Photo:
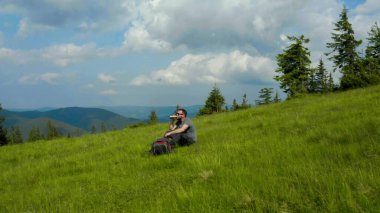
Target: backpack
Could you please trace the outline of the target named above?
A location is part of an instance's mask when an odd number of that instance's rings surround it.
[[[150,152],[154,155],[167,154],[173,151],[173,147],[172,146],[169,142],[169,139],[167,138],[161,138],[159,139],[158,139],[154,142],[153,143]]]

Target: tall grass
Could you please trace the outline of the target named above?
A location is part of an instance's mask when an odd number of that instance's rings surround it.
[[[333,94],[308,96],[282,103],[259,107],[246,110],[201,117],[194,119],[198,134],[198,142],[191,146],[177,148],[173,154],[155,157],[144,153],[155,138],[161,137],[167,126],[166,124],[134,128],[77,138],[31,143],[0,148],[0,212],[267,212],[379,212],[380,205],[380,86]]]

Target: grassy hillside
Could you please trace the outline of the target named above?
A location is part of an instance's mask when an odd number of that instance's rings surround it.
[[[155,157],[144,153],[154,139],[160,137],[167,126],[163,124],[85,136],[81,138],[66,139],[9,146],[0,148],[0,212],[242,212],[246,211],[267,212],[380,212],[380,86],[321,96],[310,96],[282,103],[246,110],[198,118],[193,120],[198,129],[198,142],[192,146],[177,148],[174,154]]]

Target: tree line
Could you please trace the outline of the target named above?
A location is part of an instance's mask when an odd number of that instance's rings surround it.
[[[0,116],[0,146],[6,145],[19,144],[24,143],[23,138],[20,130],[18,126],[13,126],[8,130],[3,127],[4,117]],[[62,135],[59,131],[53,124],[50,120],[47,123],[47,132],[46,136],[42,133],[40,131],[38,127],[33,126],[28,135],[28,140],[26,141],[31,142],[41,140],[50,140],[62,137]],[[0,112],[2,109],[1,104],[0,106]],[[70,137],[70,135],[67,136]]]

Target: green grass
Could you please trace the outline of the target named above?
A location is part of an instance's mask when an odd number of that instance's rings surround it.
[[[155,138],[161,137],[168,125],[163,124],[133,128],[103,134],[89,135],[79,138],[63,139],[10,146],[0,148],[0,212],[380,212],[380,86],[325,95],[313,95],[277,104],[268,105],[241,111],[201,117],[194,120],[198,133],[198,142],[192,146],[177,148],[174,154],[155,157],[144,153]]]

